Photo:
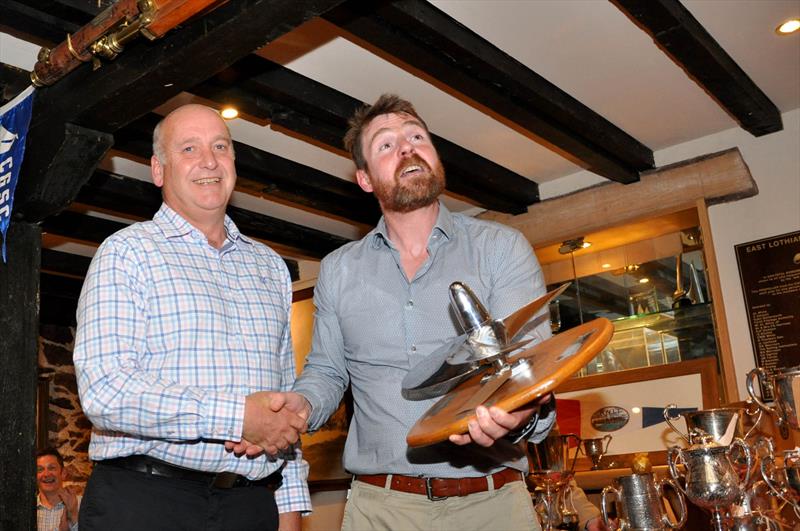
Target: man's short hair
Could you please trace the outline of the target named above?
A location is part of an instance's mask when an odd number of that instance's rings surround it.
[[[37,449],[36,456],[37,461],[41,457],[49,455],[55,456],[60,466],[63,468],[64,464],[63,462],[63,458],[56,448],[52,447],[53,446],[49,446],[38,450]]]
[[[153,131],[153,136],[152,147],[153,155],[157,158],[159,162],[163,164],[165,161],[165,156],[164,147],[162,143],[162,128],[165,121],[166,117],[164,117],[158,122]]]
[[[394,94],[382,94],[374,104],[360,107],[348,121],[348,129],[344,137],[344,145],[346,150],[350,152],[353,161],[358,169],[365,170],[367,165],[362,146],[362,138],[363,132],[375,117],[386,114],[407,114],[414,117],[428,132],[428,127],[410,102]]]
[[[163,144],[162,135],[163,137],[163,126],[172,113],[187,105],[184,105],[175,109],[160,119],[153,130],[152,149],[153,154],[162,165],[166,162],[166,148]],[[232,136],[226,121],[220,117],[221,118],[231,140],[230,150],[232,155],[235,157],[234,147],[232,141]],[[212,111],[217,112],[215,109],[204,105],[194,104],[202,107],[206,107]]]

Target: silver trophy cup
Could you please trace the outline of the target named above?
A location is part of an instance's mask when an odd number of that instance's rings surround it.
[[[582,450],[585,455],[591,459],[592,463],[591,470],[597,470],[601,468],[601,464],[602,458],[606,455],[612,436],[608,434],[601,438],[582,439]]]
[[[793,367],[778,369],[773,376],[769,378],[764,368],[755,368],[747,374],[746,385],[749,394],[762,410],[775,416],[782,438],[787,439],[789,434],[788,429],[800,430],[798,422],[798,408],[800,408],[800,397],[797,391],[800,387],[800,365]],[[754,389],[754,381],[756,376],[760,377],[761,382],[773,391],[775,403],[775,409],[764,403],[761,397],[756,396]]]
[[[689,500],[699,507],[710,510],[712,514],[712,522],[716,531],[723,531],[726,527],[727,511],[740,499],[749,483],[752,464],[752,454],[748,445],[740,438],[734,439],[730,446],[721,446],[713,440],[712,436],[695,434],[693,438],[697,442],[687,449],[672,447],[668,450],[667,459],[671,475],[677,481],[684,478],[676,469],[679,462],[685,465],[685,490],[681,489]],[[735,447],[739,448],[746,460],[746,472],[743,481],[739,476],[731,454]]]
[[[611,494],[615,495],[621,504],[620,525],[619,530],[654,531],[661,531],[669,528],[676,529],[682,527],[686,521],[687,513],[685,502],[681,493],[674,481],[666,479],[657,481],[651,473],[622,476],[615,479],[612,485],[604,488],[602,492],[601,505],[603,518],[607,526],[610,526],[607,511],[607,501]],[[672,523],[662,509],[663,485],[668,485],[676,492],[680,507],[678,522]]]
[[[761,420],[762,411],[759,407],[751,411],[738,407],[727,407],[685,412],[673,417],[670,413],[678,406],[671,404],[664,409],[664,417],[669,426],[690,445],[695,442],[692,438],[693,433],[711,435],[715,443],[725,446],[729,445],[735,438],[748,438],[753,432]],[[686,435],[672,422],[681,417],[684,418],[687,430]],[[750,417],[756,417],[748,431],[745,420]]]
[[[800,516],[800,449],[783,450],[782,464],[777,463],[771,440],[765,438],[758,441],[762,446],[767,448],[767,454],[761,458],[760,472],[764,481],[773,495],[792,505],[796,513]]]

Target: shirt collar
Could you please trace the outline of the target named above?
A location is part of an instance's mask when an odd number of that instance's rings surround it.
[[[432,230],[432,234],[437,231],[441,233],[445,238],[450,239],[454,233],[453,228],[453,214],[447,208],[441,200],[439,200],[439,210],[436,222]],[[369,236],[371,239],[373,247],[378,248],[382,243],[389,244],[390,242],[384,215],[381,217],[377,225],[370,233]]]
[[[47,507],[47,506],[42,500],[43,497],[41,492],[37,492],[37,506],[42,507],[46,509],[52,510],[56,510],[64,506],[64,502],[60,501],[51,508],[51,509]]]
[[[178,237],[186,235],[197,229],[166,204],[167,203],[163,203],[153,218],[153,222],[162,232],[166,238]],[[227,235],[227,239],[231,241],[240,241],[252,245],[253,241],[241,233],[235,223],[231,220],[229,216],[225,215],[224,223]]]

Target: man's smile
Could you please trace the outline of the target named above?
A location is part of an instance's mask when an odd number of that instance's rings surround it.
[[[196,184],[206,185],[209,184],[215,184],[220,182],[222,178],[218,177],[208,177],[206,178],[202,178],[193,180],[192,182]]]

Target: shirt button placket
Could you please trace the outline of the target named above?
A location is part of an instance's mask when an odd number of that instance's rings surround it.
[[[416,354],[417,350],[416,344],[413,343],[413,332],[415,325],[412,312],[414,309],[414,302],[411,290],[411,286],[409,286],[408,295],[409,295],[404,305],[406,326],[407,344],[411,343],[408,351],[410,355]]]

